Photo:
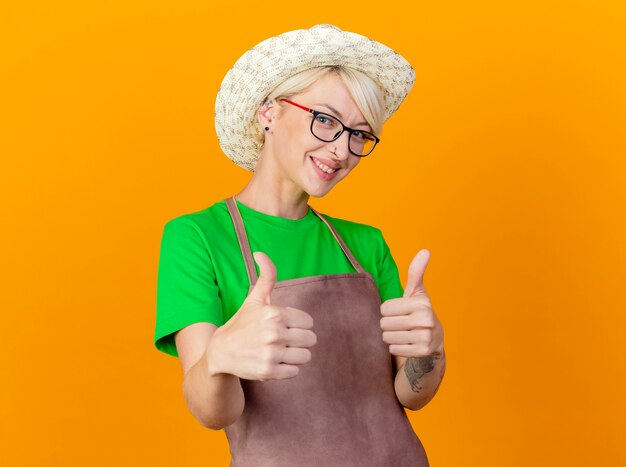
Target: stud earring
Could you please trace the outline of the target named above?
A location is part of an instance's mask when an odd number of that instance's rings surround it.
[[[269,131],[269,127],[266,126],[265,129],[265,131]]]

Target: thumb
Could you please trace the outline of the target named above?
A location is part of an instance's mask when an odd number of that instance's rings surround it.
[[[412,261],[409,267],[408,278],[403,297],[413,296],[425,292],[423,281],[423,278],[425,270],[430,258],[430,254],[429,250],[424,249],[419,251]]]
[[[256,262],[259,266],[260,275],[254,287],[250,293],[249,297],[263,302],[270,305],[270,296],[276,282],[276,270],[275,266],[269,257],[265,253],[259,252],[255,252],[253,255]]]

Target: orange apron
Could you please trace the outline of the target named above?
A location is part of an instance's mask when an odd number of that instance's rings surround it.
[[[277,281],[271,296],[271,304],[299,308],[312,316],[317,342],[311,349],[311,361],[299,366],[299,374],[289,379],[263,381],[240,379],[245,396],[245,408],[239,419],[225,429],[232,457],[231,467],[266,467],[325,466],[428,467],[429,463],[424,449],[395,394],[391,355],[382,338],[379,291],[372,275],[364,270],[333,226],[315,210],[310,208],[328,226],[357,273],[320,275]],[[234,198],[227,198],[226,203],[233,220],[252,289],[258,278],[242,218]]]

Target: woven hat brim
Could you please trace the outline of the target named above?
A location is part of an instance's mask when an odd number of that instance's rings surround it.
[[[268,39],[258,44],[240,57],[224,78],[217,95],[215,107],[215,124],[220,146],[226,155],[238,165],[248,170],[254,170],[259,154],[259,148],[255,145],[252,131],[256,123],[256,112],[263,99],[277,86],[291,76],[314,67],[333,65],[341,65],[362,71],[377,81],[385,93],[385,121],[395,112],[411,90],[415,80],[415,71],[406,59],[385,45],[358,34],[341,30],[331,25],[318,25],[309,29],[291,31]]]

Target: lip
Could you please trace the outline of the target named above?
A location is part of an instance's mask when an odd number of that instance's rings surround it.
[[[329,160],[322,158],[318,157],[315,157],[315,160],[316,159],[325,165],[331,168],[332,169],[338,169],[342,167],[338,164]],[[312,156],[311,156],[312,158],[314,157]]]
[[[313,156],[309,156],[311,161],[311,163],[314,169],[320,178],[327,181],[332,180],[336,176],[339,171],[339,170],[336,171],[331,174],[329,174],[321,170],[317,165],[314,160]],[[333,165],[327,163],[327,161],[323,159],[315,158],[317,159],[321,162],[328,166],[334,169]]]

